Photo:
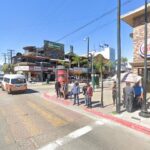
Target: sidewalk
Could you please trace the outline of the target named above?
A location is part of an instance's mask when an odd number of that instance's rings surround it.
[[[95,89],[92,100],[92,109],[86,108],[84,105],[84,98],[83,94],[80,94],[80,106],[74,106],[78,109],[81,109],[93,115],[107,119],[123,125],[146,134],[150,135],[150,119],[148,118],[143,118],[138,115],[140,111],[140,110],[130,113],[126,112],[126,110],[122,107],[121,106],[121,111],[123,111],[119,114],[116,114],[115,111],[116,109],[114,105],[113,107],[111,92],[111,86],[110,84],[106,84],[104,87],[104,108],[101,108],[100,105],[100,99],[101,95],[100,88],[99,89]],[[51,100],[54,102],[59,103],[59,104],[72,107],[73,102],[74,101],[69,99],[67,100],[61,100],[56,98],[55,91],[53,90],[49,93],[50,92],[45,92],[43,95],[45,99]],[[69,85],[69,89],[70,89],[72,85]],[[150,95],[150,94],[148,94],[148,98]],[[53,84],[52,86],[54,86]]]

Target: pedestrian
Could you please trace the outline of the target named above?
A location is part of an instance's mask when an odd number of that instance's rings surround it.
[[[125,101],[124,99],[125,103],[126,110],[129,112],[132,112],[133,111],[133,107],[134,93],[134,88],[132,87],[131,86],[130,82],[126,82],[126,87],[124,87],[123,92]]]
[[[74,96],[74,101],[73,105],[75,105],[77,103],[79,106],[79,97],[80,89],[79,84],[80,83],[76,82],[75,83],[73,86],[72,90],[71,90]]]
[[[61,85],[59,81],[56,81],[55,84],[55,89],[57,97],[57,98],[61,96],[61,92],[60,94],[61,90],[60,92],[61,86]]]
[[[116,82],[114,81],[112,89],[112,93],[113,105],[117,104],[116,103],[117,93]]]
[[[143,88],[140,84],[140,82],[139,82],[135,83],[135,84],[133,88],[134,88],[134,95],[135,93],[134,101],[134,105],[135,109],[141,108],[143,99]]]
[[[87,89],[87,84],[85,84],[82,89],[82,92],[84,96],[85,102],[85,106],[89,105],[88,104],[87,99],[87,93],[86,95]]]
[[[92,101],[91,103],[93,94],[93,89],[89,83],[87,83],[87,89],[86,93],[87,97],[87,107],[90,107],[91,109],[92,105]]]
[[[62,88],[61,88],[64,100],[65,99],[67,98],[68,87],[67,83],[63,81],[62,84]]]

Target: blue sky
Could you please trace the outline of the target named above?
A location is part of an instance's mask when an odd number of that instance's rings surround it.
[[[17,52],[23,52],[22,47],[31,45],[40,47],[43,46],[43,40],[57,41],[60,38],[66,34],[71,32],[77,28],[85,24],[95,18],[101,16],[101,15],[117,6],[117,0],[0,0],[0,17],[1,21],[0,26],[0,53],[7,52],[8,49],[13,49]],[[107,43],[112,47],[116,49],[117,45],[117,25],[116,21],[112,21],[116,18],[116,11],[102,18],[98,21],[78,32],[60,41],[60,43],[64,43],[66,53],[69,49],[69,45],[74,45],[74,51],[78,54],[82,54],[86,53],[87,43],[83,39],[88,36],[90,37],[90,49],[99,49],[99,44]],[[127,23],[122,22],[122,56],[127,57],[131,62],[133,55],[133,50],[132,39],[128,36],[132,32],[132,28],[126,24]],[[122,14],[126,13],[144,4],[144,0],[131,0],[130,3],[122,7]],[[1,54],[1,59],[0,63],[4,62]],[[122,0],[122,4],[123,3],[128,0]]]

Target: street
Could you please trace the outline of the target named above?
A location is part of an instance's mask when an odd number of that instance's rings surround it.
[[[45,91],[51,91],[48,86],[30,86],[30,89],[26,93],[9,95],[5,92],[0,91],[0,150],[33,150],[38,149],[45,150],[49,149],[72,150],[125,150],[149,150],[150,146],[150,137],[122,126],[114,123],[110,121],[105,120],[101,118],[89,117],[79,112],[75,112],[67,109],[56,104],[50,102],[41,97],[41,93]]]

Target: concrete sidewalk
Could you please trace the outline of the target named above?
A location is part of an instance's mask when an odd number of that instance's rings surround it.
[[[107,83],[109,84],[105,84],[104,89],[104,106],[102,109],[100,106],[100,99],[101,95],[100,88],[94,90],[92,101],[92,109],[86,108],[84,105],[84,95],[81,93],[79,97],[80,97],[80,105],[79,107],[75,106],[77,109],[82,109],[87,111],[85,112],[89,112],[93,114],[94,115],[98,115],[99,117],[103,117],[107,119],[109,119],[118,123],[126,126],[136,130],[148,133],[150,136],[150,119],[148,118],[143,118],[139,116],[139,114],[140,110],[134,111],[136,112],[128,113],[122,106],[121,108],[121,112],[120,114],[116,114],[115,109],[116,111],[116,107],[114,106],[113,105],[111,91],[112,83]],[[45,98],[50,99],[56,100],[55,102],[61,103],[63,105],[71,106],[72,108],[73,100],[74,99],[61,100],[56,98],[56,96],[54,88],[54,84],[49,86],[51,88],[50,92],[46,92],[43,94]],[[72,85],[71,83],[69,86],[69,90],[71,89]],[[80,84],[81,88],[85,84]],[[148,94],[148,98],[150,95],[150,94]],[[124,87],[124,85],[121,86]],[[150,112],[150,109],[149,110]]]

